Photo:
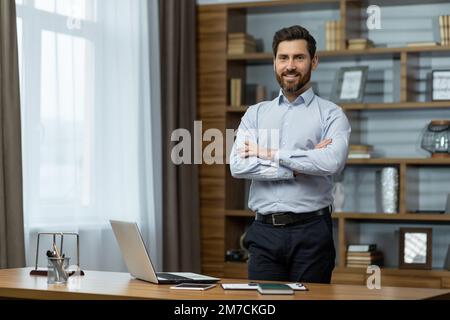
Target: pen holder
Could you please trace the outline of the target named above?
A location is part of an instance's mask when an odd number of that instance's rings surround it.
[[[47,283],[50,284],[62,284],[67,283],[67,282],[69,275],[67,271],[67,270],[69,266],[69,262],[70,258],[69,257],[61,258],[52,257],[48,257],[48,270]]]

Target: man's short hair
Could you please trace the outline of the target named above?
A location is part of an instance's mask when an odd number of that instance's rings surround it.
[[[312,35],[310,34],[308,30],[298,25],[295,25],[290,27],[284,28],[276,32],[274,36],[272,45],[274,57],[276,57],[278,49],[279,44],[284,41],[302,40],[306,40],[309,54],[312,59],[316,52],[316,41]]]

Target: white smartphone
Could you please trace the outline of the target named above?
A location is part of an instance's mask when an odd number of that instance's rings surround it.
[[[216,284],[210,284],[192,283],[182,283],[175,286],[169,287],[172,289],[177,289],[196,290],[207,290],[216,286]]]

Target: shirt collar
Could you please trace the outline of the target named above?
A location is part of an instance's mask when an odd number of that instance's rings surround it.
[[[285,100],[285,102],[294,106],[299,105],[304,103],[308,107],[315,95],[314,90],[313,92],[312,86],[294,100],[292,103],[288,102],[290,101],[284,96],[282,89],[281,88],[279,94],[278,99],[278,103],[279,105],[283,103]]]

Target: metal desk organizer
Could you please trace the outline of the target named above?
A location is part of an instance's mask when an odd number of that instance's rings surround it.
[[[80,267],[79,252],[79,234],[77,233],[53,232],[55,233],[42,232],[44,233],[38,233],[37,242],[36,256],[35,265],[35,269],[30,272],[30,275],[47,276],[48,274],[48,268],[38,268],[39,251],[40,235],[48,235],[53,236],[53,246],[56,246],[56,237],[60,235],[60,252],[63,253],[63,239],[65,235],[70,236],[76,236],[77,240],[77,261],[76,265],[78,270],[68,270],[68,276],[73,276],[79,269],[79,275],[84,276],[84,271],[82,271]]]

